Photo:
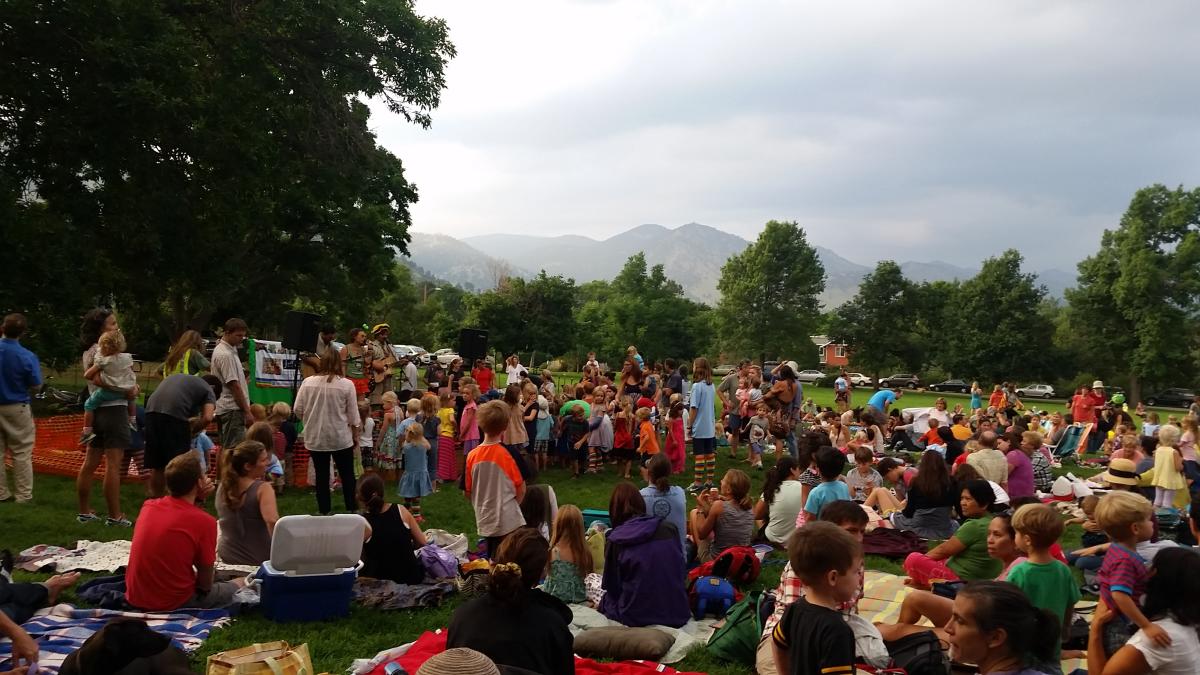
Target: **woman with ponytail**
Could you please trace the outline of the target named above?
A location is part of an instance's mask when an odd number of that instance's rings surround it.
[[[767,473],[760,499],[754,507],[754,518],[759,521],[765,521],[764,536],[770,542],[778,546],[784,546],[796,528],[797,517],[803,508],[803,499],[804,487],[799,480],[802,470],[797,460],[790,455],[785,454],[778,459],[775,464]]]
[[[670,484],[671,468],[671,461],[664,452],[653,456],[642,470],[648,485],[640,490],[645,506],[645,512],[677,527],[682,551],[686,551],[686,496],[682,487]]]
[[[945,628],[950,647],[950,657],[954,662],[975,664],[980,675],[1048,675],[1049,671],[1035,664],[1051,664],[1055,658],[1060,638],[1060,620],[1049,612],[1037,608],[1019,588],[1007,582],[972,581],[959,590],[954,600],[952,615]]]
[[[263,443],[253,440],[246,440],[233,447],[222,450],[219,466],[220,483],[216,498],[219,526],[218,554],[225,564],[257,566],[270,558],[271,539],[274,526],[279,517],[275,495],[270,485],[263,480],[272,456]]]
[[[424,569],[415,556],[415,550],[427,544],[427,540],[415,518],[404,506],[387,502],[383,479],[377,473],[369,473],[362,478],[357,488],[357,499],[363,510],[362,514],[370,526],[371,537],[364,543],[362,555],[363,568],[361,572],[362,576],[393,581],[402,584],[418,584],[424,580]]]
[[[535,529],[522,527],[505,537],[493,562],[486,593],[459,606],[451,618],[447,638],[447,648],[465,647],[481,652],[498,665],[524,669],[544,675],[571,674],[575,672],[572,636],[569,629],[572,612],[562,601],[536,588],[549,561],[548,543]]]

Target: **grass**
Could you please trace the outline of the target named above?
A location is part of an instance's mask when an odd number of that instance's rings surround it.
[[[317,671],[342,672],[354,658],[369,658],[377,652],[413,640],[424,631],[446,626],[461,599],[454,596],[438,608],[384,612],[353,607],[350,617],[336,621],[301,624],[276,624],[254,614],[238,618],[227,628],[214,632],[192,661],[197,672],[203,672],[205,658],[214,652],[272,640],[285,640],[292,644],[308,643]],[[35,499],[31,505],[0,503],[0,523],[4,523],[1,545],[17,551],[39,543],[71,547],[80,539],[107,540],[130,538],[131,531],[94,524],[82,525],[74,521],[76,509],[73,479],[40,475],[35,478]],[[556,468],[543,473],[540,481],[554,484],[560,504],[572,503],[582,507],[605,508],[616,477],[610,466],[607,473],[568,481],[568,472]],[[427,527],[475,535],[473,509],[458,489],[445,487],[422,501]],[[744,673],[745,668],[716,660],[700,648],[675,666],[682,670],[728,675]],[[280,514],[310,514],[316,512],[315,498],[310,490],[289,488],[279,500]],[[144,495],[140,485],[127,484],[122,487],[122,505],[128,517],[136,519]],[[753,588],[769,589],[777,586],[782,564],[767,564]],[[902,575],[899,561],[868,555],[867,568]],[[906,393],[900,402],[907,407],[932,405],[937,394]],[[1065,551],[1078,547],[1082,529],[1071,525],[1061,540]],[[810,388],[805,392],[821,405],[832,405],[832,389]],[[722,448],[718,453],[718,475],[730,468],[747,468],[746,464],[733,462]],[[764,472],[748,470],[752,483],[752,494],[760,494]],[[48,575],[16,573],[19,580],[44,580]],[[93,506],[102,506],[99,483],[93,489]],[[676,475],[674,483],[685,487],[690,481],[690,474]],[[79,604],[72,592],[66,592],[61,601]],[[1071,467],[1076,475],[1088,475],[1094,472]],[[334,493],[334,505],[339,504],[339,495]]]

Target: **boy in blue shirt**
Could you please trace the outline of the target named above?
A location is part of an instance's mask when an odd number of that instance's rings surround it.
[[[818,451],[816,461],[818,469],[822,479],[822,483],[811,490],[804,507],[809,522],[816,521],[822,509],[826,504],[834,501],[851,499],[848,486],[840,479],[840,475],[846,464],[846,457],[834,447],[825,446]]]

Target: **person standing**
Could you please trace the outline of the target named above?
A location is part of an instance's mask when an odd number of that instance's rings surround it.
[[[411,356],[405,355],[400,358],[400,363],[402,370],[402,375],[399,402],[405,403],[416,395],[419,387],[419,376],[418,369]]]
[[[748,360],[742,360],[736,369],[732,370],[725,376],[717,387],[716,392],[722,405],[722,411],[727,414],[725,429],[729,436],[730,458],[736,458],[740,443],[740,432],[742,421],[736,396],[739,379],[747,374],[747,370],[750,363]]]
[[[505,364],[505,369],[506,377],[505,386],[516,383],[520,384],[522,380],[528,374],[526,368],[520,363],[519,356],[514,353],[507,358]]]
[[[846,371],[842,370],[834,382],[835,398],[835,403],[839,413],[843,413],[850,409],[850,387],[849,382],[846,376]]]
[[[387,361],[396,359],[389,342],[390,332],[390,326],[385,323],[374,325],[372,330],[373,338],[368,344],[370,359],[370,370],[373,378],[373,382],[369,397],[369,402],[373,410],[378,410],[382,408],[382,396],[385,391],[394,391],[392,368]]]
[[[32,500],[33,471],[32,466],[32,452],[35,439],[35,429],[30,407],[30,389],[42,385],[39,361],[35,354],[21,345],[19,340],[27,328],[25,315],[14,313],[3,317],[3,336],[0,340],[0,502],[15,498],[17,503],[26,503]],[[9,491],[3,454],[7,448],[13,456],[14,492]]]
[[[90,495],[93,476],[102,458],[105,462],[104,493],[108,514],[104,522],[107,526],[131,527],[133,523],[124,516],[120,503],[120,480],[126,452],[131,447],[131,430],[127,410],[128,400],[135,400],[140,390],[136,387],[124,393],[127,400],[121,399],[102,402],[95,412],[93,429],[95,436],[89,443],[84,460],[77,477],[76,488],[78,503],[77,522],[84,523],[99,521],[99,517],[90,509]],[[86,313],[81,328],[81,344],[85,348],[81,360],[84,373],[91,367],[98,353],[98,338],[105,332],[120,330],[116,317],[109,309],[96,308]],[[90,381],[88,385],[89,396],[101,386]]]
[[[198,416],[200,424],[206,426],[214,420],[216,400],[221,396],[223,386],[219,379],[212,375],[199,376],[180,373],[168,375],[149,398],[146,407],[146,446],[144,464],[151,472],[148,490],[151,498],[163,497],[165,493],[165,467],[175,456],[191,451],[191,419]]]
[[[293,411],[304,422],[304,440],[314,466],[318,511],[322,514],[331,513],[330,476],[330,459],[334,463],[341,479],[345,506],[349,513],[356,512],[356,480],[354,470],[354,448],[359,444],[361,423],[354,383],[343,375],[343,361],[336,352],[330,350],[322,357],[317,374],[305,379],[298,390]]]
[[[212,360],[212,374],[216,376],[222,385],[221,396],[216,400],[215,411],[218,427],[219,442],[222,449],[234,447],[244,439],[246,429],[255,422],[250,409],[246,380],[237,349],[245,340],[248,330],[246,323],[240,318],[230,318],[225,322],[223,336],[214,349]]]
[[[162,375],[164,379],[175,373],[198,375],[212,367],[210,361],[204,356],[203,345],[203,340],[199,332],[194,330],[186,330],[182,334],[169,351],[162,367]]]
[[[713,482],[716,469],[715,446],[715,393],[711,378],[711,372],[707,359],[700,357],[693,362],[694,383],[691,389],[690,414],[691,437],[693,443],[694,465],[694,483],[687,489],[694,493],[714,487]]]

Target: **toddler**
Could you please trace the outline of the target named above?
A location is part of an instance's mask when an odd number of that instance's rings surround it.
[[[438,464],[438,442],[440,423],[438,414],[439,400],[437,395],[427,392],[420,400],[420,413],[419,418],[427,448],[427,466],[432,484],[432,491],[436,493],[439,482],[437,478],[436,471]]]
[[[758,470],[762,470],[762,455],[765,443],[769,434],[769,423],[767,417],[768,410],[766,404],[758,404],[754,415],[750,420],[748,426],[748,433],[751,465]]]
[[[821,511],[822,507],[831,502],[841,500],[850,500],[850,494],[846,483],[839,479],[846,462],[845,456],[839,451],[831,447],[824,447],[816,454],[816,463],[822,482],[811,489],[802,511],[806,514],[805,520],[809,522],[816,521]]]
[[[214,444],[207,434],[206,430],[207,426],[200,417],[194,417],[189,420],[190,430],[192,434],[191,450],[196,453],[200,463],[202,474],[208,474],[208,460],[214,447]]]
[[[874,458],[872,451],[867,447],[861,446],[854,449],[853,456],[856,466],[855,470],[849,472],[846,476],[846,483],[849,489],[851,498],[857,502],[864,502],[875,488],[883,485],[882,477],[872,466]]]
[[[424,521],[420,502],[421,498],[431,493],[433,488],[428,469],[428,458],[429,444],[425,438],[422,426],[417,423],[408,427],[405,433],[402,449],[403,466],[398,493],[404,500],[404,505],[412,514],[418,523]]]
[[[1160,508],[1172,508],[1176,491],[1187,487],[1183,472],[1183,457],[1181,451],[1177,448],[1182,434],[1178,426],[1166,425],[1160,428],[1158,436],[1158,446],[1154,452],[1154,464],[1151,483],[1155,486],[1155,495],[1154,506]]]
[[[99,386],[90,394],[84,404],[84,426],[78,444],[85,446],[96,438],[93,428],[94,411],[103,403],[126,399],[126,392],[136,387],[136,376],[133,370],[133,362],[131,354],[125,352],[126,342],[121,332],[114,330],[103,333],[99,339],[97,352],[92,365],[84,374],[84,378]],[[128,402],[129,427],[133,430],[137,430],[136,401],[131,398]]]
[[[661,450],[658,439],[657,433],[651,420],[651,411],[647,408],[639,408],[636,414],[639,432],[639,450],[643,466],[651,456],[658,454]]]
[[[545,470],[548,466],[549,449],[551,444],[551,438],[552,420],[549,409],[549,399],[539,394],[536,399],[538,408],[535,423],[535,434],[533,444],[533,454],[535,465],[538,470]]]
[[[1162,628],[1148,620],[1141,611],[1138,604],[1145,592],[1148,573],[1145,560],[1136,551],[1137,543],[1150,540],[1154,529],[1154,506],[1137,492],[1113,491],[1101,498],[1096,509],[1096,520],[1112,542],[1107,551],[1097,576],[1101,599],[1115,616],[1105,627],[1104,640],[1105,653],[1111,655],[1132,636],[1136,626],[1155,642],[1164,647],[1171,641]]]
[[[1157,436],[1158,432],[1161,427],[1158,413],[1151,411],[1145,416],[1145,420],[1142,426],[1142,435],[1154,437]]]
[[[356,465],[363,469],[375,467],[374,438],[375,421],[372,415],[369,403],[365,400],[359,402],[359,412],[362,429],[356,461]],[[361,476],[361,469],[355,473]]]
[[[582,514],[578,507],[568,504],[559,508],[555,521],[550,546],[550,557],[547,564],[546,579],[543,588],[545,592],[568,604],[583,603],[586,599],[585,577],[593,571],[593,562],[591,554],[586,544]]]
[[[677,400],[670,405],[668,412],[668,419],[664,450],[666,456],[670,462],[673,474],[681,472],[685,469],[686,454],[684,436],[683,405],[681,401]],[[679,395],[672,395],[673,400]]]
[[[400,445],[399,426],[401,413],[398,407],[398,396],[393,390],[382,393],[381,400],[383,409],[382,430],[379,441],[376,456],[376,467],[386,481],[393,481],[397,479],[397,469],[399,462],[399,449]]]
[[[605,457],[613,447],[613,429],[611,420],[607,414],[605,405],[602,399],[597,399],[592,406],[592,416],[589,422],[588,455],[588,465],[587,474],[599,474]]]
[[[577,479],[583,471],[588,456],[585,447],[588,441],[590,426],[584,414],[583,405],[573,404],[569,411],[569,416],[565,417],[563,423],[563,433],[567,440],[569,448],[568,459],[573,462],[573,479]]]

